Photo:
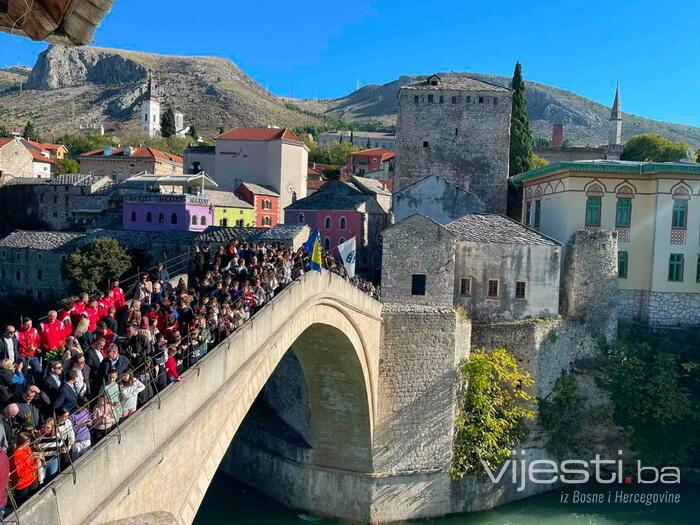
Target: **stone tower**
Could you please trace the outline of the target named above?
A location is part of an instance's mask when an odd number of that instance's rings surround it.
[[[148,90],[144,101],[142,105],[141,114],[141,129],[150,139],[160,135],[161,121],[161,100],[157,90],[156,84],[151,76],[149,76]]]
[[[619,156],[622,152],[622,114],[620,105],[619,82],[616,89],[616,90],[610,118],[609,136],[608,145],[608,151],[610,154]]]
[[[510,126],[512,91],[506,88],[480,81],[463,74],[431,75],[425,80],[405,86],[399,91],[397,126],[397,156],[394,180],[394,191],[398,191],[430,175],[437,175],[480,197],[485,202],[487,212],[505,213],[509,164]]]
[[[587,231],[582,230],[575,233],[567,243],[562,276],[561,303],[561,312],[565,317],[586,323],[594,333],[604,336],[608,343],[613,343],[616,339],[618,319],[618,278],[617,233],[604,230]]]

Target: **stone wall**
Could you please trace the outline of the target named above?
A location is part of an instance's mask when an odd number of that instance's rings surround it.
[[[456,406],[456,371],[459,361],[469,353],[470,335],[470,322],[458,316],[452,308],[417,305],[384,304],[379,372],[378,398],[373,449],[375,470],[384,473],[393,473],[405,471],[427,471],[450,468],[454,417]]]
[[[650,324],[658,326],[685,326],[700,325],[700,294],[696,293],[666,292],[653,292],[649,292],[648,307],[648,319]]]
[[[403,221],[392,226],[383,232],[382,279],[382,299],[388,303],[399,302],[406,304],[422,304],[445,305],[451,308],[454,303],[453,296],[453,289],[455,265],[455,237],[451,232],[439,224],[421,215],[413,215]],[[412,295],[412,275],[425,275],[425,295]]]
[[[502,346],[515,356],[521,369],[531,374],[535,381],[534,392],[539,398],[545,398],[550,394],[555,383],[563,371],[568,370],[576,359],[589,357],[598,352],[598,344],[595,334],[583,322],[556,318],[494,323],[473,323],[472,328],[472,348],[494,349]]]
[[[434,103],[426,103],[427,95],[420,90],[401,90],[399,95],[397,123],[397,156],[394,191],[397,191],[430,175],[437,175],[453,182],[481,198],[489,212],[505,213],[509,162],[511,95],[507,91],[486,93],[451,90],[431,91],[429,95],[435,97]],[[444,96],[444,103],[438,103],[439,95]],[[450,103],[454,95],[459,101],[455,104]],[[419,104],[414,103],[414,96],[419,96]],[[479,98],[484,99],[484,103],[478,103]],[[493,103],[494,95],[498,103]]]
[[[618,289],[618,318],[627,321],[643,320],[644,321],[648,320],[649,291],[645,290],[638,290]]]
[[[264,400],[276,413],[282,420],[302,436],[309,444],[313,441],[310,417],[310,405],[308,389],[300,363],[293,351],[288,351],[280,362],[264,388],[262,396]]]
[[[561,311],[566,318],[584,321],[591,331],[601,333],[610,343],[616,339],[617,330],[618,290],[617,233],[603,230],[591,231],[582,230],[575,233],[566,245],[562,278]]]

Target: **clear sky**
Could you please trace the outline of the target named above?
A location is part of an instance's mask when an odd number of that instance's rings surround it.
[[[299,2],[272,0],[245,1],[227,0],[118,0],[95,35],[95,45],[169,54],[190,55],[213,55],[228,58],[272,92],[286,96],[327,98],[345,95],[354,89],[358,80],[361,85],[391,81],[400,75],[452,70],[510,75],[515,61],[520,59],[526,79],[568,89],[609,106],[617,79],[621,82],[623,110],[651,118],[700,126],[700,0],[587,0],[490,0],[486,1],[452,0],[306,0]],[[0,33],[0,66],[32,63],[45,45]]]

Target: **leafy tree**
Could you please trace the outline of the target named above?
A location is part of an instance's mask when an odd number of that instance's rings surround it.
[[[696,329],[659,332],[641,324],[621,325],[616,350],[599,378],[599,382],[609,392],[614,422],[625,429],[636,454],[647,464],[658,465],[670,464],[700,466],[700,365],[697,354],[700,340]]]
[[[308,161],[334,165],[343,165],[347,163],[347,156],[351,153],[361,149],[348,142],[337,142],[322,146],[314,141],[307,141],[307,145],[310,149]]]
[[[22,135],[25,139],[40,142],[41,140],[33,122],[30,119],[26,124],[23,131]]]
[[[131,258],[126,249],[119,244],[115,239],[105,238],[99,238],[84,246],[70,255],[64,263],[63,269],[76,291],[93,293],[105,286],[108,280],[120,277],[131,265]]]
[[[528,171],[531,167],[531,158],[533,153],[532,142],[532,137],[530,132],[526,98],[525,95],[526,86],[522,76],[522,68],[519,62],[515,66],[512,82],[513,95],[512,102],[511,127],[510,150],[510,175],[512,176]]]
[[[162,137],[167,138],[174,136],[176,133],[175,120],[175,116],[172,107],[168,106],[162,116],[161,121],[161,133]]]
[[[57,139],[57,142],[66,146],[69,156],[74,157],[86,152],[101,149],[108,145],[111,146],[116,146],[117,142],[114,138],[105,135],[91,134],[65,134]]]
[[[491,469],[497,469],[510,457],[512,449],[527,437],[527,421],[534,418],[533,398],[526,390],[534,384],[530,375],[519,370],[515,357],[502,347],[491,351],[473,350],[469,358],[461,362],[459,372],[462,385],[458,394],[458,411],[455,423],[456,429],[453,448],[452,478],[460,478],[468,474],[483,474],[485,470],[482,461]]]
[[[681,142],[675,143],[657,134],[645,134],[634,137],[625,144],[623,152],[621,156],[621,160],[640,161],[671,162],[675,162],[688,157],[688,144]]]
[[[59,175],[60,174],[76,174],[80,172],[80,168],[79,163],[75,160],[69,157],[62,159],[58,160],[57,165]]]
[[[198,132],[197,131],[194,125],[192,125],[189,130],[188,133],[189,136],[195,139],[195,140],[199,138]]]
[[[549,147],[551,142],[548,138],[541,136],[534,136],[532,142],[534,147],[541,148],[545,148]]]
[[[551,397],[539,400],[538,412],[540,425],[547,433],[547,449],[561,459],[568,453],[577,452],[584,442],[583,436],[583,422],[586,416],[582,396],[578,393],[575,376],[571,373],[565,373],[556,381]]]
[[[10,134],[6,127],[4,125],[0,125],[0,138],[9,138],[10,136]]]
[[[548,165],[549,161],[546,159],[539,156],[535,154],[533,154],[531,158],[531,169],[535,169],[543,167]]]

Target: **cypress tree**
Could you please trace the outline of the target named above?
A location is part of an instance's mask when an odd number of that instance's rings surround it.
[[[510,146],[510,176],[514,176],[529,170],[531,166],[533,152],[532,143],[532,138],[530,133],[526,99],[525,98],[525,83],[522,76],[522,71],[521,64],[517,62],[515,68],[512,81],[513,96],[512,101],[511,127]]]
[[[168,106],[162,116],[161,123],[161,135],[166,138],[174,136],[176,134],[175,123],[175,119],[174,112],[172,107]]]
[[[33,122],[30,119],[26,124],[24,128],[22,135],[25,139],[34,141],[39,142],[41,141]]]

